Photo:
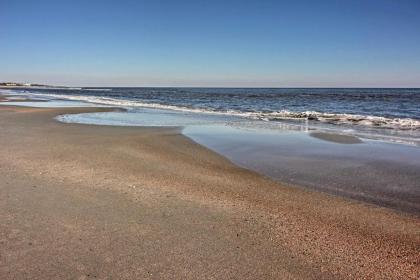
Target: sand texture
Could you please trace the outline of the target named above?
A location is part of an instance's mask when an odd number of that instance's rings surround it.
[[[141,128],[79,125],[56,122],[53,117],[59,114],[105,110],[92,108],[42,109],[1,106],[0,114],[0,279],[420,279],[420,225],[419,218],[386,209],[299,188],[280,184],[234,165],[224,158],[186,138],[177,128]]]

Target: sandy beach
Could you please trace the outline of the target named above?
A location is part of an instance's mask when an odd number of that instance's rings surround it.
[[[111,110],[102,108],[66,108],[56,109],[1,106],[0,111],[0,240],[0,279],[420,279],[420,221],[418,217],[371,205],[275,182],[258,174],[236,166],[221,156],[199,145],[183,135],[178,128],[156,128],[99,126],[59,123],[52,118],[62,114]]]

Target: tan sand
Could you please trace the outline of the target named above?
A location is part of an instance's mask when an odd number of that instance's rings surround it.
[[[0,111],[0,279],[294,279],[418,279],[420,275],[420,219],[385,209],[294,187],[283,186],[259,175],[235,166],[222,157],[191,141],[174,128],[137,128],[64,124],[54,121],[53,117],[59,114],[93,111],[105,109],[39,109],[4,106]]]

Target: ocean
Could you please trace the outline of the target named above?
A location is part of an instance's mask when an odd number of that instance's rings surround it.
[[[387,88],[67,88],[63,89],[55,88],[31,89],[17,90],[21,93],[34,94],[38,97],[82,101],[98,104],[126,107],[132,111],[138,108],[148,108],[186,112],[240,117],[245,119],[262,121],[257,125],[265,126],[264,122],[270,122],[269,128],[275,129],[275,124],[281,124],[301,126],[308,128],[321,128],[353,134],[364,137],[411,144],[420,144],[420,89],[408,88],[391,89]]]

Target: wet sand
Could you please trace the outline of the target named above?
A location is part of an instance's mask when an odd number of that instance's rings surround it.
[[[346,144],[356,144],[363,143],[363,141],[357,137],[348,135],[344,135],[331,133],[315,132],[312,132],[311,134],[310,132],[310,136],[323,140],[328,141],[335,143]]]
[[[40,109],[5,106],[0,109],[0,279],[7,279],[238,279],[417,279],[420,275],[420,222],[418,218],[390,210],[316,192],[280,184],[234,165],[224,158],[186,138],[177,128],[157,128],[94,126],[58,123],[52,119],[58,114],[88,112],[110,109],[81,108]]]

